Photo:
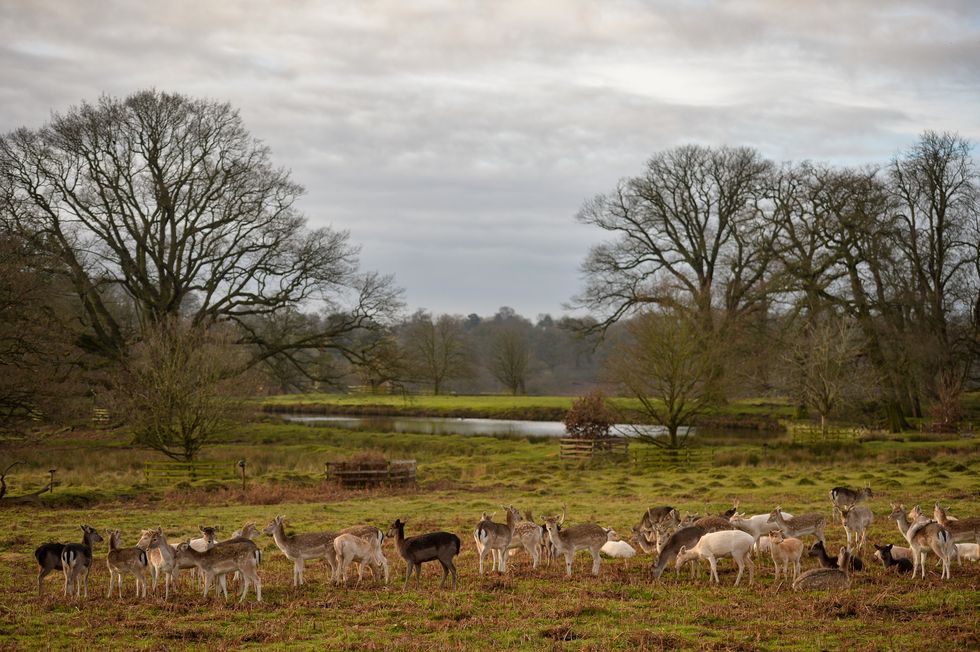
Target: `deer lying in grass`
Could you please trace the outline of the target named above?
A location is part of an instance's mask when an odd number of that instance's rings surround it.
[[[507,552],[510,546],[516,526],[521,520],[521,515],[515,507],[510,506],[506,508],[506,524],[494,523],[490,518],[481,519],[474,532],[474,538],[479,557],[479,573],[483,574],[485,557],[490,553],[493,563],[501,574],[506,572]]]
[[[920,576],[924,579],[927,553],[931,549],[942,562],[943,567],[941,578],[948,580],[950,576],[951,538],[948,531],[940,524],[922,517],[914,522],[910,522],[903,505],[893,504],[890,519],[895,520],[899,530],[909,543],[912,550],[913,577],[921,571]]]
[[[338,566],[333,542],[336,534],[323,532],[287,535],[284,528],[287,519],[282,515],[278,515],[263,529],[263,533],[272,536],[277,546],[294,565],[293,574],[293,586],[299,586],[304,584],[305,560],[321,558],[325,559],[330,569],[331,578],[337,576]]]
[[[863,489],[859,490],[853,490],[846,487],[836,487],[830,490],[829,495],[834,507],[841,511],[851,507],[864,500],[873,498],[873,493],[870,484]]]
[[[149,562],[146,551],[138,547],[120,547],[120,530],[107,531],[109,543],[109,549],[106,561],[110,576],[106,598],[111,597],[114,582],[117,582],[119,599],[122,599],[122,593],[123,575],[132,574],[136,580],[136,597],[146,597],[146,574]]]
[[[703,534],[693,548],[681,547],[676,556],[675,566],[679,570],[683,564],[696,559],[705,559],[710,563],[711,577],[716,584],[720,583],[717,572],[717,559],[730,556],[734,559],[739,568],[735,583],[737,587],[739,583],[745,566],[749,568],[749,585],[753,584],[754,572],[754,566],[751,559],[751,551],[754,544],[754,536],[739,530],[729,530]]]
[[[440,587],[444,587],[450,572],[452,576],[452,590],[457,589],[458,575],[454,560],[461,550],[461,541],[455,534],[439,531],[408,538],[404,536],[404,523],[397,518],[389,530],[387,536],[394,537],[395,543],[401,557],[406,561],[407,567],[406,578],[402,589],[407,589],[408,583],[414,571],[416,575],[416,589],[419,585],[422,564],[429,561],[439,561],[442,566],[444,572]]]
[[[336,579],[343,584],[347,583],[348,572],[352,563],[356,561],[360,563],[358,570],[358,585],[363,579],[363,569],[365,565],[370,565],[374,568],[382,565],[383,555],[381,551],[380,540],[376,539],[371,541],[351,533],[343,533],[336,536],[333,541],[334,550],[338,563],[338,573]],[[387,584],[387,574],[384,580]]]
[[[65,596],[74,595],[77,599],[80,595],[84,586],[84,597],[87,597],[87,581],[93,558],[92,551],[94,544],[105,541],[94,529],[87,525],[82,525],[83,537],[83,543],[67,543],[62,550],[61,557],[61,564],[65,579],[64,592]]]
[[[261,559],[261,552],[256,544],[249,539],[239,538],[220,543],[202,552],[193,549],[189,542],[184,542],[178,545],[176,554],[179,561],[192,562],[204,575],[205,579],[203,596],[207,597],[210,587],[218,577],[221,582],[214,592],[218,594],[218,587],[224,594],[224,599],[229,599],[224,577],[229,573],[240,572],[243,579],[243,587],[239,602],[243,602],[247,594],[250,584],[254,585],[257,601],[262,602],[261,581],[256,571]]]
[[[951,539],[954,543],[971,543],[980,544],[980,517],[974,517],[959,519],[953,519],[948,516],[945,510],[941,507],[939,503],[935,503],[934,508],[934,519],[949,532]]]
[[[781,507],[777,506],[769,516],[768,523],[775,523],[785,536],[800,538],[806,535],[813,535],[820,541],[825,543],[824,529],[826,522],[826,517],[817,513],[806,513],[789,519],[781,512]]]
[[[607,529],[607,540],[600,549],[600,552],[612,558],[617,558],[626,560],[626,566],[628,569],[628,560],[636,555],[636,550],[625,541],[624,542],[613,529]]]
[[[892,553],[893,549],[893,545],[889,544],[882,546],[878,546],[877,544],[873,544],[876,550],[874,556],[880,560],[886,569],[895,567],[897,572],[902,573],[912,572],[914,567],[912,562],[909,558],[899,557],[894,557]]]
[[[863,505],[834,507],[834,516],[838,519],[845,530],[848,550],[861,550],[866,542],[867,531],[873,521],[873,513],[871,509]]]
[[[142,530],[140,539],[135,546],[147,552],[153,582],[151,590],[155,594],[160,574],[164,576],[165,590],[165,600],[169,599],[169,592],[172,582],[175,582],[177,570],[176,555],[176,548],[168,544],[161,525],[155,529]]]
[[[796,538],[785,538],[780,530],[772,530],[768,536],[769,540],[769,551],[774,564],[775,580],[779,580],[781,563],[784,578],[788,576],[788,567],[791,563],[793,567],[793,580],[800,574],[800,562],[804,547],[803,542]]]
[[[565,556],[566,566],[566,575],[571,578],[572,572],[572,564],[575,552],[582,550],[588,550],[593,557],[592,572],[594,576],[598,575],[601,562],[599,552],[607,540],[607,530],[595,524],[581,524],[563,528],[559,527],[559,515],[554,516],[545,518],[545,524],[550,540],[557,550],[559,554]]]
[[[795,579],[792,585],[794,590],[839,590],[848,588],[850,584],[850,577],[847,569],[850,565],[847,551],[842,547],[840,555],[840,568],[818,568],[805,571]]]

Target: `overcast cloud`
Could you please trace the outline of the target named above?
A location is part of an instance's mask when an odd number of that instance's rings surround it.
[[[687,2],[548,2],[540,0],[461,2],[164,1],[0,0],[0,131],[43,125],[52,113],[104,93],[121,96],[148,87],[229,101],[239,108],[250,131],[270,145],[274,159],[308,189],[300,205],[312,224],[348,229],[362,248],[363,267],[395,274],[410,306],[439,312],[491,314],[505,304],[530,317],[546,311],[556,315],[581,285],[578,266],[599,235],[572,219],[584,200],[639,171],[653,152],[684,143],[752,145],[774,160],[816,159],[845,163],[884,162],[927,129],[950,130],[980,141],[980,2],[821,1]]]

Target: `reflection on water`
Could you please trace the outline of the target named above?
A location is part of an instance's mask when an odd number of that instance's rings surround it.
[[[532,421],[470,418],[408,417],[374,416],[357,417],[353,416],[317,416],[296,414],[281,416],[286,421],[356,430],[432,434],[487,435],[497,436],[551,438],[566,436],[564,423],[555,421]],[[613,434],[632,436],[637,432],[653,436],[661,436],[667,432],[663,427],[650,425],[623,425],[614,426]]]

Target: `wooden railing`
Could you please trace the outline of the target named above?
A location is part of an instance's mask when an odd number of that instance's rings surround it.
[[[710,466],[713,460],[713,452],[708,448],[701,447],[695,448],[688,447],[676,449],[665,448],[649,445],[634,447],[634,452],[632,458],[635,465],[647,468],[652,468],[660,470],[668,470],[702,468]]]
[[[378,486],[415,486],[417,482],[417,469],[416,460],[390,460],[385,468],[375,465],[353,466],[344,462],[325,463],[325,472],[327,479],[336,479],[343,488],[362,488]]]
[[[863,432],[860,428],[830,428],[825,434],[819,427],[813,426],[804,426],[794,430],[792,434],[792,440],[793,444],[809,446],[818,446],[822,444],[858,443]]]
[[[560,459],[590,459],[596,454],[603,454],[629,456],[629,440],[624,437],[610,437],[596,439],[574,438],[560,438]]]
[[[187,462],[171,461],[144,462],[144,472],[147,483],[162,482],[170,483],[180,481],[209,480],[226,480],[235,478],[235,466],[233,462],[204,461]]]
[[[110,421],[110,414],[108,409],[102,408],[94,408],[92,412],[92,425],[96,428],[103,428],[109,425]]]

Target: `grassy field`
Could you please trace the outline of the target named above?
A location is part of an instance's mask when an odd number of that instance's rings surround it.
[[[581,552],[570,581],[559,566],[534,570],[522,553],[505,576],[479,576],[471,533],[480,513],[511,503],[535,513],[556,513],[567,503],[569,522],[597,522],[627,534],[646,507],[663,503],[697,513],[722,511],[737,497],[747,513],[770,511],[777,503],[794,512],[814,510],[830,515],[827,489],[838,484],[875,487],[873,541],[900,542],[896,524],[884,520],[891,501],[929,506],[938,499],[956,516],[980,515],[980,451],[975,440],[913,436],[814,450],[790,446],[776,438],[716,447],[712,465],[697,469],[662,471],[616,462],[569,463],[558,460],[556,443],[476,437],[353,432],[264,422],[249,424],[208,451],[209,458],[233,462],[242,456],[249,460],[250,485],[243,493],[235,481],[190,483],[175,487],[148,487],[142,483],[141,462],[152,455],[129,447],[111,432],[69,432],[4,444],[2,458],[26,461],[7,477],[14,495],[41,484],[50,465],[58,466],[59,485],[42,509],[6,508],[0,540],[0,649],[66,648],[108,646],[120,648],[179,648],[480,649],[505,647],[529,649],[910,649],[926,639],[932,649],[976,649],[980,644],[977,609],[980,598],[980,565],[954,566],[952,581],[940,581],[932,566],[925,581],[891,575],[872,562],[844,594],[796,593],[773,579],[771,560],[757,559],[756,585],[733,587],[734,564],[721,561],[721,587],[668,574],[657,584],[650,579],[650,556],[604,562],[598,579],[588,575],[589,557]],[[126,541],[134,541],[140,528],[162,525],[172,541],[192,535],[200,523],[218,523],[226,534],[249,519],[263,526],[277,513],[286,514],[294,531],[327,530],[362,522],[385,526],[397,517],[408,520],[408,534],[435,529],[455,531],[463,541],[460,590],[437,591],[439,571],[427,567],[421,590],[403,591],[396,577],[405,569],[390,543],[385,548],[396,578],[388,588],[369,581],[357,588],[330,587],[323,564],[310,564],[303,588],[291,587],[291,568],[268,536],[260,538],[265,603],[240,605],[202,598],[185,583],[177,600],[135,600],[131,580],[124,600],[106,599],[105,546],[98,548],[88,599],[77,604],[61,598],[61,578],[48,578],[44,597],[37,597],[32,550],[42,541],[79,539],[79,523],[122,530]],[[419,490],[344,491],[319,479],[323,462],[361,451],[419,460]],[[830,544],[842,545],[844,532],[838,525],[827,530]]]

